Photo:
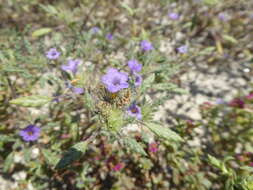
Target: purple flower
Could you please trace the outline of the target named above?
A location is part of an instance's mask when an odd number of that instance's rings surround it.
[[[109,92],[114,93],[120,91],[122,89],[127,88],[129,87],[128,80],[128,74],[124,72],[120,72],[116,69],[115,68],[111,68],[109,69],[108,69],[106,74],[104,76],[103,75],[101,80],[102,82],[106,87]]]
[[[225,104],[227,103],[221,98],[217,98],[216,100],[216,104],[220,105]]]
[[[143,51],[150,51],[154,49],[152,43],[150,43],[150,42],[146,40],[142,40],[140,44],[142,52]]]
[[[136,72],[140,72],[142,68],[142,65],[137,62],[139,61],[135,60],[129,60],[128,62],[128,66],[133,73]]]
[[[250,93],[250,94],[246,96],[247,101],[248,100],[252,100],[253,98],[253,93]]]
[[[184,45],[177,48],[177,50],[178,52],[184,54],[185,52],[186,54],[188,50],[188,46],[186,45]]]
[[[67,64],[66,65],[62,65],[61,68],[63,70],[67,72],[68,71],[70,71],[74,74],[77,72],[78,66],[81,62],[81,60],[77,59],[73,60],[69,60]]]
[[[228,15],[222,12],[221,11],[218,15],[218,17],[220,20],[225,22],[228,21]]]
[[[75,94],[83,94],[84,93],[84,89],[79,87],[73,87],[72,90]]]
[[[141,75],[140,75],[136,73],[134,73],[133,77],[134,75],[134,83],[136,87],[140,86],[142,84],[142,80],[143,80]]]
[[[127,110],[127,114],[132,117],[135,117],[140,120],[141,118],[142,120],[142,116],[140,107],[133,103],[132,106],[131,104]]]
[[[235,98],[229,102],[229,106],[237,108],[244,108],[245,106],[245,105],[244,101],[240,98]]]
[[[23,139],[25,141],[34,141],[38,139],[40,135],[40,128],[34,125],[28,125],[26,128],[22,129],[19,133],[20,137],[21,135]]]
[[[50,50],[46,52],[46,57],[49,59],[54,60],[58,58],[58,57],[62,54],[55,49],[57,48],[51,48]]]
[[[106,34],[106,39],[109,40],[113,40],[113,35],[111,33],[107,33],[109,34]]]
[[[168,15],[170,19],[175,20],[179,19],[179,14],[177,13],[169,13]]]
[[[116,164],[116,165],[112,167],[112,170],[115,172],[119,171],[125,166],[121,163],[120,163]]]
[[[158,150],[158,144],[155,142],[153,142],[149,144],[149,146],[148,150],[153,153],[156,153]]]
[[[92,27],[94,28],[91,28],[92,33],[95,34],[99,32],[101,30],[97,27]]]

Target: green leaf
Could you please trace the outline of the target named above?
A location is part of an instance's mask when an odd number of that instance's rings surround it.
[[[136,140],[132,138],[127,137],[125,138],[124,139],[124,143],[127,147],[128,148],[132,151],[138,153],[142,155],[147,156],[147,155],[143,148]]]
[[[32,33],[32,37],[39,37],[47,34],[53,31],[52,30],[51,28],[50,28],[43,28],[36,30]]]
[[[31,160],[31,149],[27,148],[26,147],[23,151],[24,158],[27,163]]]
[[[50,165],[54,166],[58,163],[59,159],[59,157],[54,153],[47,149],[42,149],[42,154],[44,155],[46,162]]]
[[[92,97],[89,93],[85,93],[83,97],[84,98],[84,102],[88,109],[93,110],[94,110],[95,105],[94,107],[94,101]]]
[[[44,105],[50,102],[51,100],[52,102],[52,98],[50,97],[38,95],[32,95],[34,96],[19,97],[21,98],[14,99],[9,102],[12,104],[14,104],[26,107],[39,107]]]
[[[216,49],[216,47],[212,46],[210,46],[202,50],[197,54],[199,55],[208,55],[215,51]]]
[[[123,117],[124,115],[121,110],[117,109],[112,109],[110,110],[109,111],[109,115],[107,119],[107,126],[109,130],[113,132],[118,131],[123,127],[124,123],[124,119]]]
[[[154,73],[152,74],[146,78],[143,82],[141,86],[141,91],[144,92],[145,92],[147,88],[150,88],[152,83],[154,82],[155,78],[155,74]]]
[[[7,135],[0,135],[0,142],[7,142],[16,141],[16,139]]]
[[[204,0],[203,3],[207,5],[215,5],[219,3],[219,0]]]
[[[210,155],[208,155],[208,157],[210,164],[211,164],[216,167],[220,169],[222,165],[222,162],[217,159],[214,157]]]
[[[149,123],[145,125],[154,133],[160,137],[170,141],[172,140],[175,141],[182,141],[182,138],[176,133],[168,128],[169,127],[158,125],[160,124],[153,123]]]
[[[83,153],[85,153],[87,149],[87,142],[80,142],[76,144],[72,147],[79,151]]]
[[[76,161],[86,152],[87,148],[87,142],[79,142],[68,150],[59,161],[56,166],[56,169],[62,169],[68,166],[74,162],[75,161]]]
[[[233,37],[229,35],[223,35],[223,39],[234,44],[238,43],[238,41]]]
[[[13,163],[14,159],[14,153],[13,152],[9,154],[5,160],[4,163],[3,171],[5,172],[9,171],[9,170],[11,167]]]
[[[126,9],[131,16],[134,15],[134,10],[125,3],[121,3],[121,6]]]
[[[142,114],[142,117],[143,121],[148,122],[146,121],[151,121],[153,118],[154,112],[155,110],[153,106],[152,108],[152,105],[148,103],[144,104],[142,107],[142,112],[141,110]]]
[[[249,172],[253,172],[253,167],[246,166],[242,166],[241,168],[240,166],[240,169],[245,170]]]
[[[51,16],[59,14],[58,13],[58,11],[54,6],[50,5],[46,5],[46,6],[41,4],[40,6],[43,10],[51,15]]]

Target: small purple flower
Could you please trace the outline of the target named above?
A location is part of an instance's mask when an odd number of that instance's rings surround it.
[[[140,72],[142,68],[142,65],[137,62],[139,61],[135,60],[129,60],[128,62],[128,66],[133,73],[136,72]]]
[[[229,106],[237,108],[244,108],[245,106],[245,105],[244,101],[240,98],[236,98],[232,99],[229,103]]]
[[[143,80],[141,75],[140,75],[136,73],[134,73],[133,77],[134,75],[134,81],[135,87],[137,87],[141,85]]]
[[[153,142],[149,144],[148,150],[153,153],[156,153],[158,150],[158,144],[155,142]]]
[[[253,93],[251,93],[245,97],[247,98],[245,99],[249,100],[253,100]]]
[[[78,66],[81,62],[81,60],[77,59],[73,60],[69,60],[67,64],[66,65],[62,65],[61,68],[63,70],[67,72],[68,71],[70,71],[74,74],[77,72]]]
[[[84,93],[84,89],[79,87],[73,87],[72,90],[75,94],[83,94]]]
[[[221,11],[218,15],[218,17],[221,21],[225,22],[229,20],[228,15],[222,12]]]
[[[178,20],[179,18],[179,14],[177,13],[169,13],[168,15],[170,19],[174,20]]]
[[[106,86],[107,90],[112,93],[115,93],[121,90],[122,89],[127,88],[129,87],[128,80],[128,74],[124,72],[120,72],[116,69],[115,68],[111,68],[109,69],[108,69],[106,74],[101,78],[102,83]]]
[[[140,44],[142,52],[143,51],[150,51],[154,49],[152,43],[150,43],[150,42],[146,40],[142,40]]]
[[[38,139],[40,135],[40,128],[34,125],[28,125],[28,126],[20,131],[19,134],[23,139],[23,140],[28,142],[29,141],[34,141]]]
[[[92,33],[95,34],[99,32],[100,31],[99,27],[94,27],[92,28],[91,29]]]
[[[58,57],[62,54],[55,49],[57,48],[51,48],[50,50],[46,52],[46,57],[51,60],[54,60],[58,58]]]
[[[107,33],[109,34],[106,34],[106,39],[109,40],[113,40],[113,35],[111,33]]]
[[[142,116],[140,107],[133,103],[132,106],[131,104],[127,110],[127,114],[132,117],[135,117],[140,120],[141,118],[142,120]]]
[[[125,166],[121,163],[120,163],[116,164],[116,165],[112,167],[112,170],[115,172],[119,171]]]
[[[221,105],[226,104],[225,100],[224,100],[221,98],[217,98],[216,100],[216,104]]]
[[[177,50],[178,52],[184,54],[185,52],[186,54],[188,50],[188,46],[186,45],[184,45],[177,48]]]

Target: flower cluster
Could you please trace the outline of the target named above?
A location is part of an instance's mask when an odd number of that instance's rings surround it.
[[[142,82],[142,78],[141,75],[138,74],[138,72],[140,72],[142,68],[142,65],[137,62],[139,61],[135,60],[129,60],[128,63],[128,67],[130,68],[130,72],[134,82],[135,87],[136,87],[140,86]]]
[[[81,64],[81,60],[79,59],[72,59],[68,60],[67,64],[65,64],[61,65],[61,70],[65,71],[66,72],[70,72],[74,75],[76,74],[78,70],[78,66]],[[49,59],[53,60],[57,59],[60,55],[61,53],[56,50],[56,48],[51,48],[50,50],[46,52],[46,57]],[[76,87],[72,86],[68,81],[67,84],[67,88],[71,89],[75,94],[82,94],[84,93],[84,89],[80,87]]]
[[[128,88],[131,86],[128,82],[133,81],[133,86],[136,87],[140,86],[142,82],[142,78],[140,74],[137,73],[142,70],[142,66],[137,60],[133,59],[127,62],[127,64],[130,70],[130,75],[117,69],[113,68],[109,68],[106,73],[106,74],[102,76],[101,81],[104,85],[108,92],[112,93],[113,94],[117,93],[122,90]],[[127,110],[127,114],[132,117],[134,117],[141,120],[142,116],[140,107],[134,103],[132,104],[131,104]]]

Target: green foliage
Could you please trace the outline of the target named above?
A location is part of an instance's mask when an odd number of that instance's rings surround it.
[[[149,129],[159,137],[166,139],[164,140],[173,141],[183,141],[183,139],[176,133],[167,127],[165,126],[159,125],[161,124],[151,123],[147,123],[145,126]]]
[[[124,143],[127,148],[128,148],[133,152],[139,153],[140,154],[144,156],[148,156],[147,155],[142,146],[134,139],[129,137],[125,137],[124,139]]]
[[[87,142],[79,142],[69,149],[57,163],[55,168],[58,169],[62,169],[66,168],[66,167],[71,165],[74,161],[76,161],[86,152],[87,148]],[[55,158],[53,162],[57,161],[55,160]]]
[[[59,157],[55,154],[49,150],[45,149],[42,149],[42,153],[44,156],[48,165],[55,166],[59,161]]]
[[[35,31],[32,33],[32,37],[39,37],[47,34],[53,31],[52,30],[51,28],[42,28],[40,29],[39,29]]]
[[[12,0],[1,4],[0,57],[0,167],[2,179],[15,179],[14,175],[21,171],[26,173],[25,179],[13,181],[22,189],[56,189],[123,189],[218,190],[253,190],[252,175],[253,129],[252,100],[242,97],[246,108],[231,107],[227,104],[201,108],[202,119],[189,122],[176,117],[168,125],[166,113],[160,122],[154,120],[154,114],[176,94],[187,93],[184,89],[177,87],[182,86],[180,76],[199,66],[225,67],[227,63],[244,61],[250,63],[246,66],[251,69],[252,55],[249,37],[250,25],[249,8],[252,2],[240,1],[240,7],[237,1],[224,2],[216,0],[205,0],[200,3],[196,1],[152,0],[130,1],[126,3],[119,1],[94,1],[88,0],[74,1],[70,0],[60,1],[20,1]],[[117,93],[108,93],[101,84],[101,77],[109,67],[115,67],[132,77],[126,62],[131,59],[136,59],[143,67],[139,74],[144,78],[141,86],[135,88],[133,80],[128,89]],[[42,130],[38,140],[26,143],[19,135],[19,130],[30,124],[38,125]],[[65,72],[61,66],[67,64],[69,59],[79,59],[83,62],[78,67],[77,73]],[[133,102],[141,108],[142,120],[129,116],[126,111]],[[140,50],[140,42],[143,38],[153,43],[154,50],[146,52]],[[50,48],[55,48],[62,54],[57,60],[50,60],[45,55]],[[230,13],[228,21],[222,21],[216,18],[219,12]],[[173,21],[167,17],[167,12],[178,12],[181,18]],[[178,53],[177,48],[184,44],[190,45],[186,54]],[[74,94],[74,87],[84,88],[84,94]],[[106,40],[107,33],[113,33],[114,40]],[[91,28],[95,26],[100,28],[96,34]],[[229,51],[229,58],[223,58]],[[47,110],[42,108],[47,104]]]
[[[207,5],[213,5],[211,6],[218,4],[219,2],[219,0],[204,0],[203,2]]]
[[[39,107],[43,106],[53,100],[51,99],[53,98],[47,97],[49,96],[34,95],[33,96],[19,97],[21,98],[14,99],[10,101],[11,104],[15,104],[20,106],[29,107]]]
[[[115,132],[119,131],[124,124],[123,115],[122,111],[118,109],[113,109],[109,111],[109,115],[107,119],[107,126],[111,131]]]
[[[3,171],[5,172],[9,171],[12,165],[13,165],[14,157],[14,153],[10,153],[6,158],[4,164]]]

